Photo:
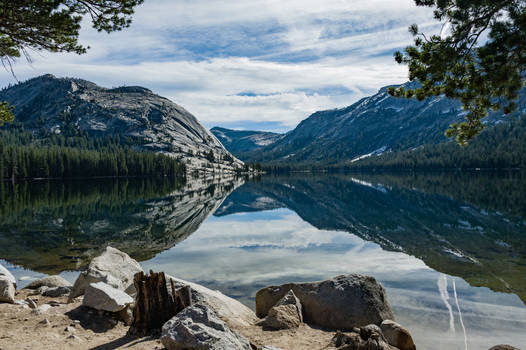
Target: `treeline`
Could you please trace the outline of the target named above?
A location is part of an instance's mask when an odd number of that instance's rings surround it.
[[[159,176],[184,177],[186,167],[177,160],[165,155],[136,151],[117,137],[113,138],[90,138],[86,135],[78,135],[74,137],[68,137],[57,135],[44,139],[37,139],[29,132],[19,129],[0,130],[0,179],[51,178],[126,176]]]
[[[469,169],[497,169],[526,168],[526,118],[514,118],[508,122],[504,122],[488,128],[465,147],[461,147],[453,141],[445,143],[430,145],[425,145],[417,149],[386,153],[379,156],[373,156],[345,166],[348,170],[355,169]]]

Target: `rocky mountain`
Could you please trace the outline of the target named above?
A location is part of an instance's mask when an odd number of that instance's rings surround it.
[[[245,159],[252,161],[294,162],[315,163],[339,163],[346,162],[391,150],[401,150],[414,148],[426,144],[443,142],[447,140],[443,133],[451,123],[463,120],[464,113],[459,102],[441,96],[428,99],[422,102],[412,99],[394,98],[388,94],[387,87],[383,87],[377,94],[362,99],[350,106],[343,108],[316,112],[303,121],[293,130],[276,142],[262,149],[250,152]],[[493,112],[485,119],[485,123],[492,125],[508,118],[499,112]],[[518,102],[519,108],[515,115],[526,112],[526,93],[522,93]],[[415,87],[414,83],[405,83],[405,87]]]
[[[136,149],[167,154],[180,159],[191,169],[200,169],[228,171],[242,167],[243,163],[229,153],[211,132],[202,126],[196,118],[182,107],[163,97],[157,95],[145,88],[136,86],[121,87],[110,89],[104,88],[85,80],[68,78],[57,78],[52,75],[44,75],[7,88],[0,91],[0,101],[7,101],[15,107],[16,122],[22,124],[26,130],[30,130],[41,137],[46,137],[53,133],[60,134],[84,132],[93,137],[118,136]]]
[[[210,130],[225,147],[226,149],[237,157],[243,159],[245,153],[247,152],[254,151],[273,144],[285,136],[282,134],[269,132],[242,130],[235,130],[218,127],[215,127]]]

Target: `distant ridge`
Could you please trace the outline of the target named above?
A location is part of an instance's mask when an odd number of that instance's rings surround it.
[[[388,87],[383,87],[377,94],[362,99],[352,105],[344,108],[315,112],[303,121],[294,129],[275,142],[265,147],[244,154],[244,160],[253,162],[257,161],[292,164],[338,164],[347,163],[357,159],[392,151],[411,149],[427,144],[433,144],[448,141],[444,133],[451,123],[462,121],[466,112],[461,109],[461,105],[458,101],[439,96],[422,101],[414,99],[394,98],[387,93]],[[500,112],[492,112],[483,122],[489,125],[509,120],[526,111],[526,95],[523,90],[519,99],[517,112],[509,116],[505,116]],[[405,83],[406,87],[414,87],[414,83]]]
[[[270,145],[276,142],[285,136],[284,134],[260,131],[240,130],[235,130],[219,127],[214,127],[210,130],[225,147],[229,151],[242,160],[246,152],[254,151]]]

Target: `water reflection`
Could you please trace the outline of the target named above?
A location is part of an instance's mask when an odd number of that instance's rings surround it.
[[[102,180],[61,182],[47,181],[26,182],[17,184],[0,183],[0,257],[10,263],[39,272],[51,274],[66,270],[80,270],[106,246],[110,245],[125,251],[139,261],[150,259],[160,252],[172,247],[192,234],[206,218],[214,212],[228,194],[242,182],[232,179],[190,180],[186,185],[166,179],[100,179]]]
[[[445,273],[461,277],[474,286],[486,286],[496,291],[513,292],[526,302],[526,198],[526,183],[521,174],[480,175],[464,174],[421,175],[371,175],[296,177],[264,177],[258,182],[246,183],[229,196],[214,214],[218,216],[284,207],[293,210],[303,219],[317,228],[327,230],[340,230],[352,233],[368,241],[376,242],[386,250],[403,252],[422,259],[428,266]]]
[[[145,269],[159,270],[221,290],[252,307],[254,294],[261,287],[293,281],[319,280],[347,273],[362,273],[374,276],[385,285],[397,319],[411,330],[421,349],[462,349],[466,341],[469,349],[486,349],[497,343],[526,344],[526,243],[526,181],[521,174],[361,175],[351,176],[319,176],[265,177],[244,183],[239,179],[212,179],[179,184],[165,181],[127,180],[105,180],[85,182],[36,182],[13,185],[9,183],[0,184],[0,259],[39,272],[50,273],[81,268],[108,244],[125,251],[140,261]],[[17,277],[31,274],[8,264]],[[74,280],[74,274],[67,272],[64,276]]]

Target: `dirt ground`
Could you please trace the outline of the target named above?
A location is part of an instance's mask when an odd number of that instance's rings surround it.
[[[87,350],[111,350],[116,349],[139,350],[160,350],[164,348],[159,339],[154,337],[142,338],[138,339],[126,336],[128,326],[96,311],[82,306],[80,300],[67,304],[67,297],[51,298],[37,295],[31,297],[39,306],[55,301],[58,306],[54,306],[42,314],[37,314],[31,309],[22,305],[0,304],[0,350],[60,350],[64,349]],[[296,330],[267,331],[258,326],[233,329],[258,346],[269,345],[281,348],[285,350],[308,350],[329,349],[328,345],[334,333],[321,330],[303,324]],[[26,290],[17,291],[16,300],[25,300],[30,291]]]

